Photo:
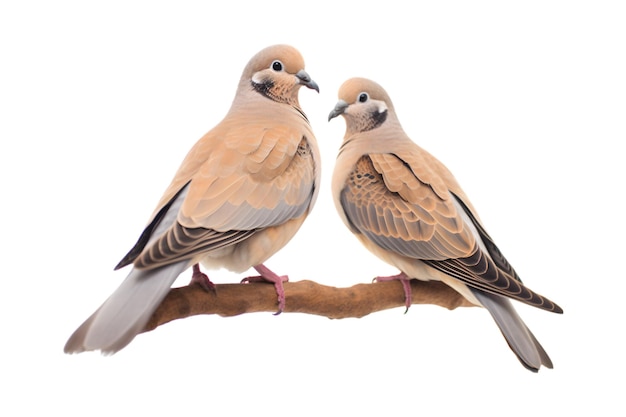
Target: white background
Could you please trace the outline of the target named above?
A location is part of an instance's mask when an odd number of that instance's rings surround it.
[[[0,147],[3,283],[0,317],[1,415],[214,415],[218,416],[453,415],[466,412],[487,415],[616,415],[623,413],[624,335],[622,300],[624,288],[624,140],[626,136],[626,16],[618,1],[479,1],[397,2],[391,0],[327,2],[105,2],[3,2],[0,6]],[[338,87],[347,77],[364,76],[381,83],[391,95],[406,132],[454,171],[496,241],[529,287],[557,301],[566,310],[562,317],[520,305],[517,309],[551,356],[556,368],[534,374],[522,368],[486,311],[479,309],[446,310],[436,306],[415,306],[404,316],[402,307],[357,319],[336,320],[295,314],[256,314],[231,318],[204,316],[176,321],[137,337],[126,349],[109,358],[96,353],[68,356],[61,352],[67,337],[114,289],[128,272],[111,270],[133,244],[188,148],[226,114],[243,67],[257,51],[276,42],[297,46],[321,92],[303,89],[299,96],[318,138],[323,160],[323,183],[318,205],[297,236],[266,265],[296,281],[306,279],[341,287],[370,281],[373,276],[398,272],[367,253],[337,218],[329,187],[335,156],[344,132],[344,120],[325,121],[336,100]],[[242,276],[218,270],[210,275],[215,282],[237,282]],[[176,285],[188,283],[186,272]]]

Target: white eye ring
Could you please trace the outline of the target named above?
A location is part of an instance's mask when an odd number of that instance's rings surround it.
[[[283,63],[279,60],[275,60],[271,63],[270,68],[275,71],[280,72],[284,70],[284,66]]]
[[[369,96],[366,92],[362,92],[358,94],[357,99],[358,102],[363,103],[367,102],[369,100]]]

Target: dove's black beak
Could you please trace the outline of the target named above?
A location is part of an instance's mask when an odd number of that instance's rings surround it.
[[[338,116],[343,114],[347,108],[348,107],[348,103],[342,100],[339,100],[334,108],[330,113],[328,117],[328,121],[329,121]]]
[[[307,72],[303,70],[300,70],[296,75],[296,76],[299,80],[300,84],[301,84],[311,89],[312,89],[316,90],[319,94],[319,87],[315,81],[313,81]]]

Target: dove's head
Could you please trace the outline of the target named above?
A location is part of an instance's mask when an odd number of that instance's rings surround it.
[[[339,115],[343,116],[346,122],[346,133],[349,135],[374,129],[384,124],[388,119],[390,115],[395,118],[392,102],[384,89],[377,83],[368,79],[362,78],[351,78],[343,83],[339,89],[338,96],[339,100],[334,108],[330,113],[328,119],[329,121]]]
[[[266,48],[257,53],[249,62],[243,72],[240,84],[240,88],[250,89],[274,101],[299,106],[298,97],[298,91],[302,85],[319,92],[319,87],[304,69],[304,59],[298,50],[288,45],[275,45]]]

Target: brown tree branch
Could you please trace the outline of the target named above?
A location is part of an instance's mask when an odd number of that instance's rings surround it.
[[[286,303],[284,313],[295,312],[313,314],[335,319],[351,317],[359,318],[374,312],[405,305],[404,289],[399,281],[379,282],[368,284],[359,284],[346,288],[339,288],[322,285],[312,281],[305,280],[296,282],[288,282],[284,284]],[[145,327],[144,332],[153,330],[157,327],[173,320],[201,314],[216,314],[226,317],[255,312],[277,312],[277,298],[273,285],[264,283],[249,283],[247,284],[217,284],[215,292],[207,292],[197,285],[193,285],[171,289],[166,297]],[[435,304],[451,310],[460,307],[473,306],[459,294],[441,282],[415,280],[411,281],[412,295],[412,304]]]

